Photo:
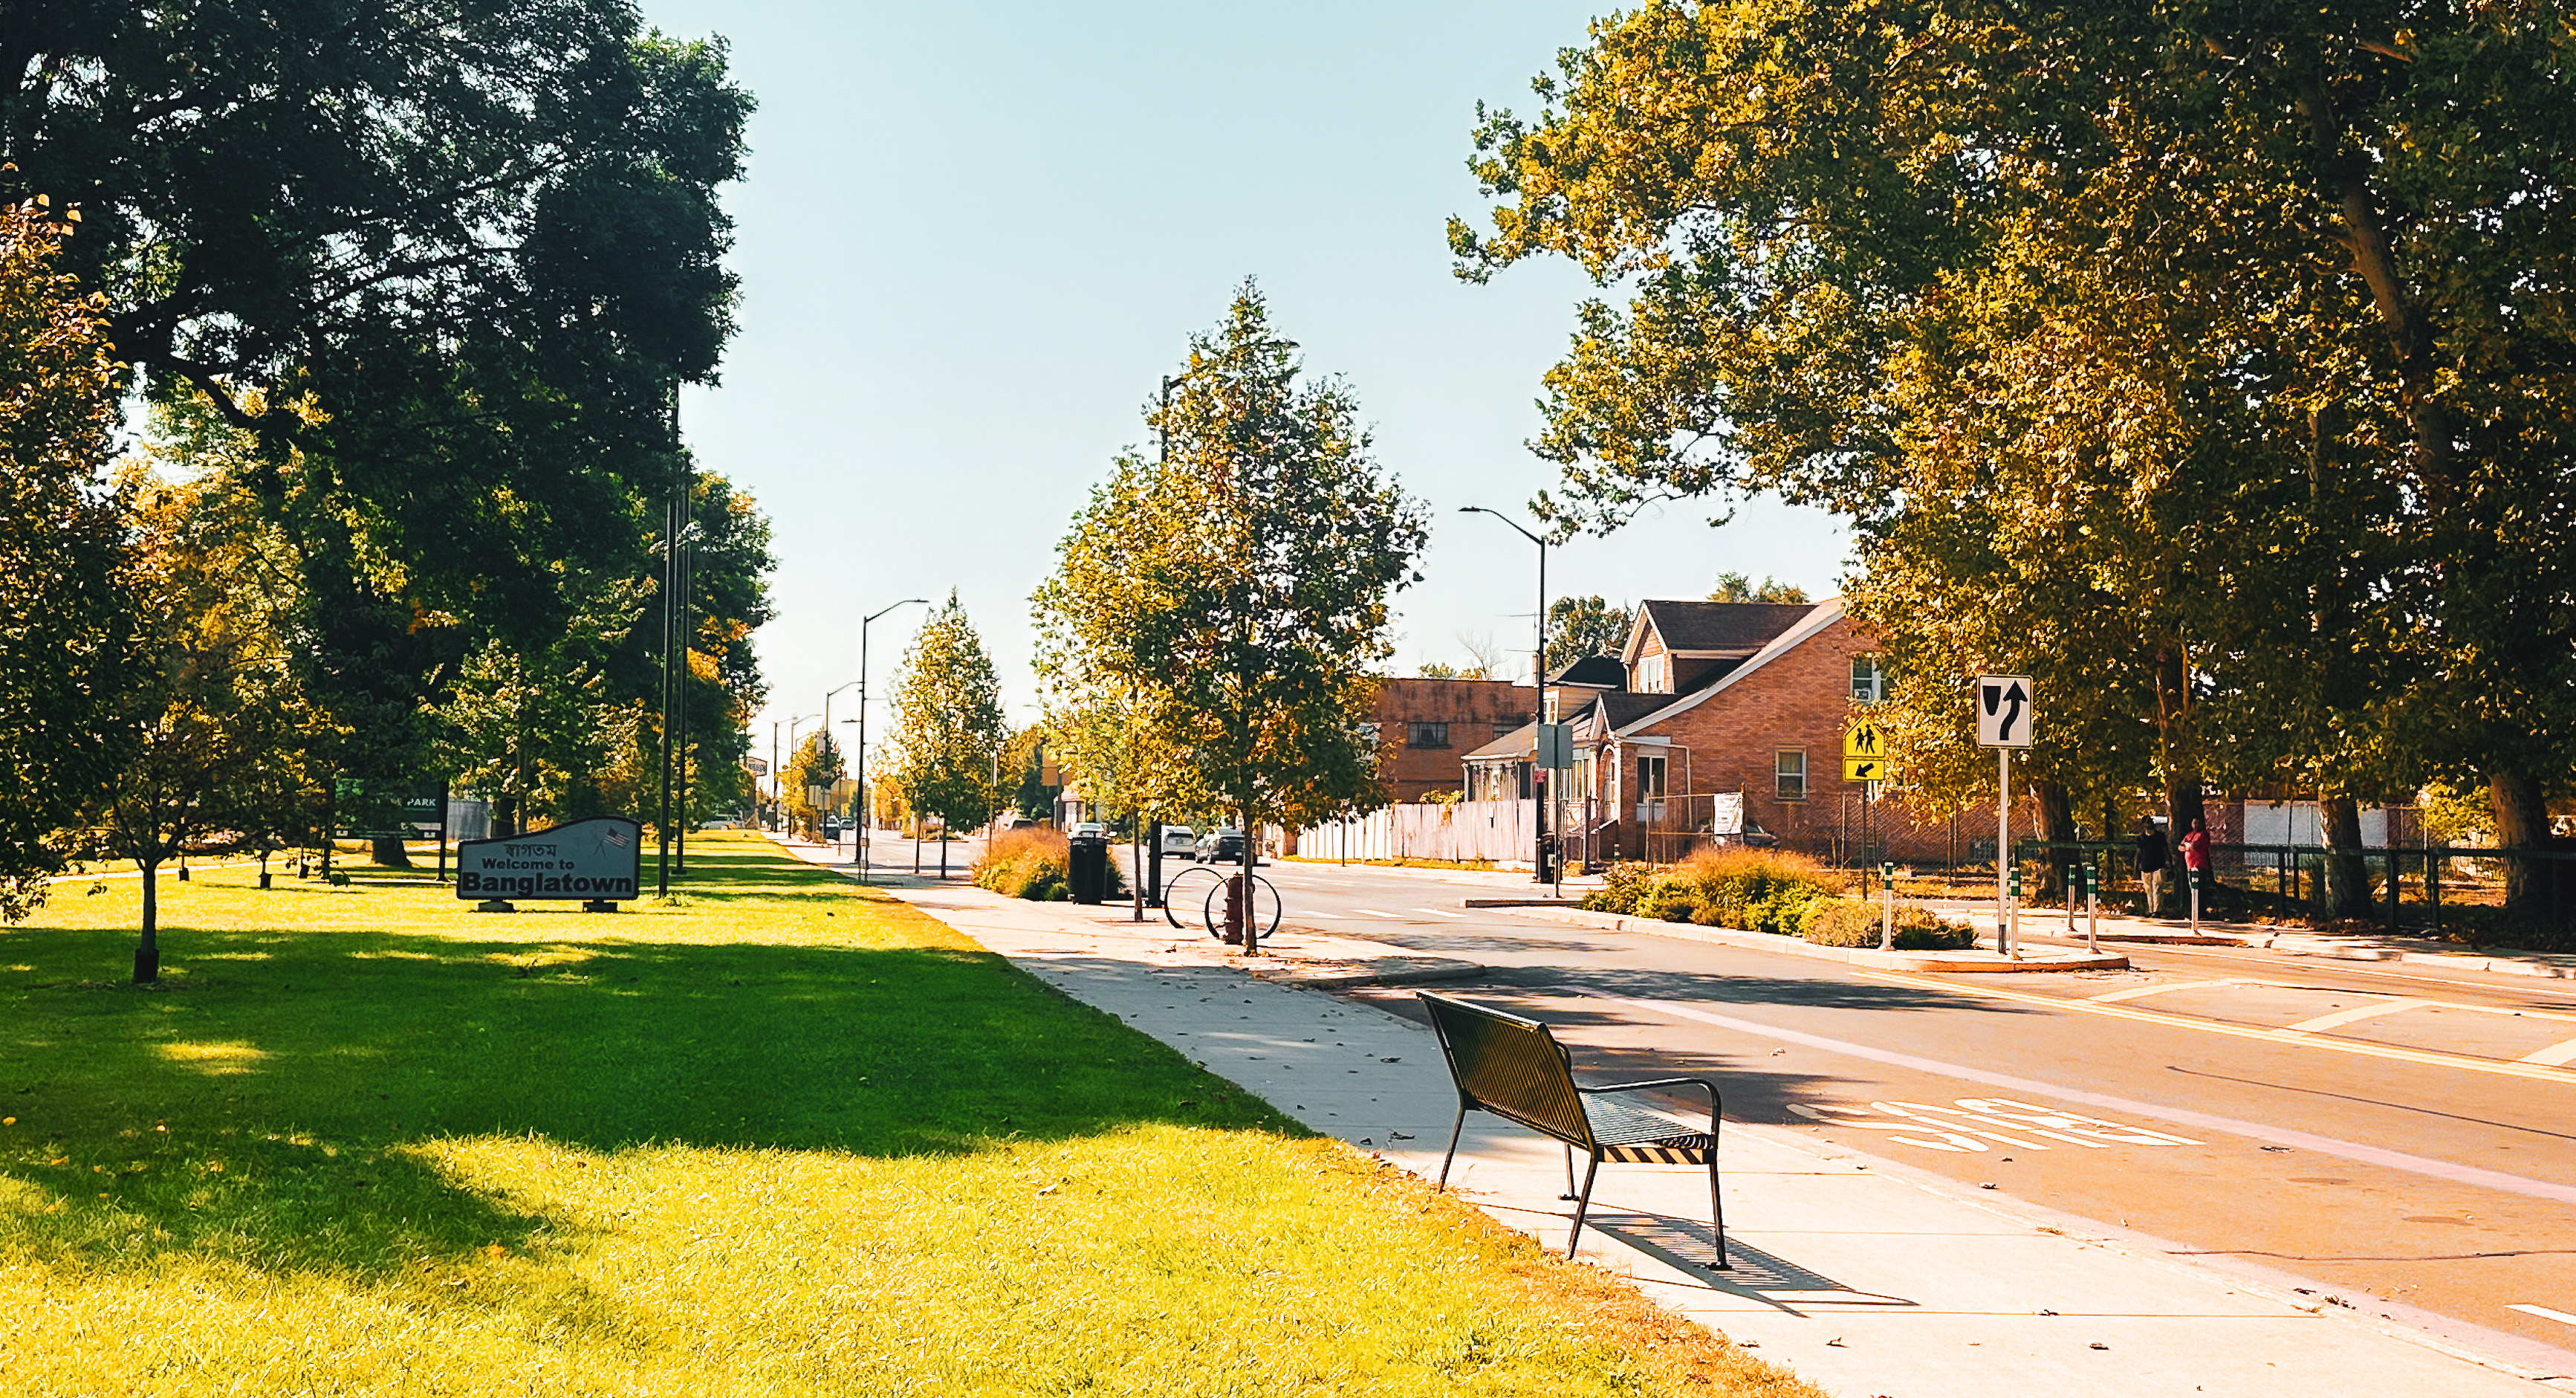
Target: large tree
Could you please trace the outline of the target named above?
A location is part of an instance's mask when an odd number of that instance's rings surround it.
[[[290,533],[305,566],[317,695],[348,735],[336,763],[358,777],[416,776],[437,728],[422,717],[473,654],[540,652],[588,616],[597,594],[577,580],[646,578],[661,503],[682,480],[671,412],[678,384],[709,381],[731,324],[734,278],[720,264],[731,234],[715,190],[738,175],[748,97],[727,81],[721,42],[679,42],[648,31],[624,0],[372,0],[261,7],[219,2],[194,6],[10,5],[0,33],[0,193],[42,191],[86,216],[70,271],[103,299],[111,339],[156,399],[192,401],[257,444],[240,481]]]
[[[2105,668],[2147,665],[2167,785],[2199,789],[2187,713],[2215,697],[2233,755],[2307,775],[2334,802],[2417,761],[2489,782],[2506,843],[2541,843],[2540,796],[2568,779],[2576,743],[2576,564],[2533,521],[2570,507],[2576,329],[2561,305],[2576,232],[2557,185],[2576,148],[2575,37],[2551,11],[2510,6],[2399,13],[2368,3],[2204,9],[1763,0],[1729,6],[1657,4],[1603,21],[1540,87],[1538,118],[1489,115],[1475,166],[1500,203],[1490,235],[1452,226],[1467,276],[1547,252],[1572,257],[1630,303],[1586,302],[1572,353],[1549,376],[1549,425],[1538,446],[1565,466],[1565,489],[1544,502],[1566,520],[1603,526],[1654,499],[1767,488],[1846,510],[1889,562],[1909,512],[1945,509],[1959,495],[1921,494],[1922,457],[1950,456],[1973,482],[2003,448],[2056,459],[2057,481],[2014,498],[2025,525],[2043,505],[2074,531],[2183,506],[2204,523],[2110,553],[2040,530],[2041,544],[2145,577],[2190,575],[2226,606],[2122,583],[2104,589],[2139,625],[2097,629]],[[2014,320],[2068,344],[2132,342],[2092,382],[2073,360],[2011,378],[2033,347]],[[2195,531],[2225,551],[2176,554]],[[1994,405],[2023,426],[1978,421]]]
[[[24,199],[0,205],[0,921],[15,921],[43,899],[49,878],[79,852],[79,812],[109,781],[128,753],[140,707],[124,702],[143,661],[121,568],[130,548],[121,521],[123,502],[103,478],[115,417],[116,362],[99,303],[58,267],[63,244],[76,227],[59,210]]]
[[[1593,655],[1621,653],[1634,622],[1631,608],[1607,604],[1599,595],[1558,597],[1549,604],[1547,653],[1544,669],[1551,674],[1573,662]]]
[[[1148,419],[1168,444],[1155,460],[1124,453],[1059,546],[1060,569],[1036,594],[1041,670],[1053,687],[1051,711],[1070,714],[1116,713],[1134,759],[1125,780],[1147,813],[1224,808],[1243,823],[1248,874],[1262,824],[1306,825],[1384,800],[1374,746],[1366,732],[1379,663],[1389,652],[1390,597],[1409,582],[1427,535],[1425,511],[1372,462],[1353,396],[1340,382],[1303,383],[1295,345],[1273,332],[1264,298],[1247,281],[1214,333],[1192,337],[1186,367]],[[1092,773],[1068,752],[1067,765],[1089,785]]]
[[[984,826],[1000,808],[1000,755],[1011,734],[1001,706],[997,674],[954,591],[945,607],[927,617],[905,655],[893,687],[895,776],[914,812],[939,815],[945,832]]]

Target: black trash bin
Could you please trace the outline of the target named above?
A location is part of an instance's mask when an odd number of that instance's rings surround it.
[[[1071,839],[1068,871],[1071,900],[1076,903],[1097,905],[1105,902],[1107,888],[1108,846],[1106,838],[1082,834]]]

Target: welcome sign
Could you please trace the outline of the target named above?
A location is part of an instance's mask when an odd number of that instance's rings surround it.
[[[477,900],[546,899],[606,901],[638,897],[641,843],[639,822],[621,817],[596,817],[517,837],[463,842],[458,847],[457,897]]]

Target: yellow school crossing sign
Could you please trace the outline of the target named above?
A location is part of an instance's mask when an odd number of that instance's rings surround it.
[[[1881,732],[1874,719],[1866,715],[1856,715],[1846,729],[1843,741],[1843,759],[1844,779],[1848,782],[1873,782],[1894,780],[1895,772],[1893,764],[1886,760]]]

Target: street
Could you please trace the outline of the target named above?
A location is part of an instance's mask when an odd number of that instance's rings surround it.
[[[1795,1126],[2027,1202],[2172,1242],[2186,1255],[2289,1272],[2323,1299],[2360,1306],[2494,1350],[2471,1326],[2561,1353],[2528,1362],[2576,1364],[2575,1119],[2576,989],[2563,980],[2354,965],[2245,949],[2135,948],[2130,972],[1943,978],[1886,973],[1650,935],[1613,933],[1458,906],[1461,897],[1526,891],[1476,877],[1292,862],[1264,868],[1287,900],[1287,921],[1478,964],[1489,973],[1444,987],[1549,1021],[1594,1082],[1686,1072],[1718,1076],[1730,1119]],[[1413,1015],[1410,991],[1353,991],[1395,1013]]]

